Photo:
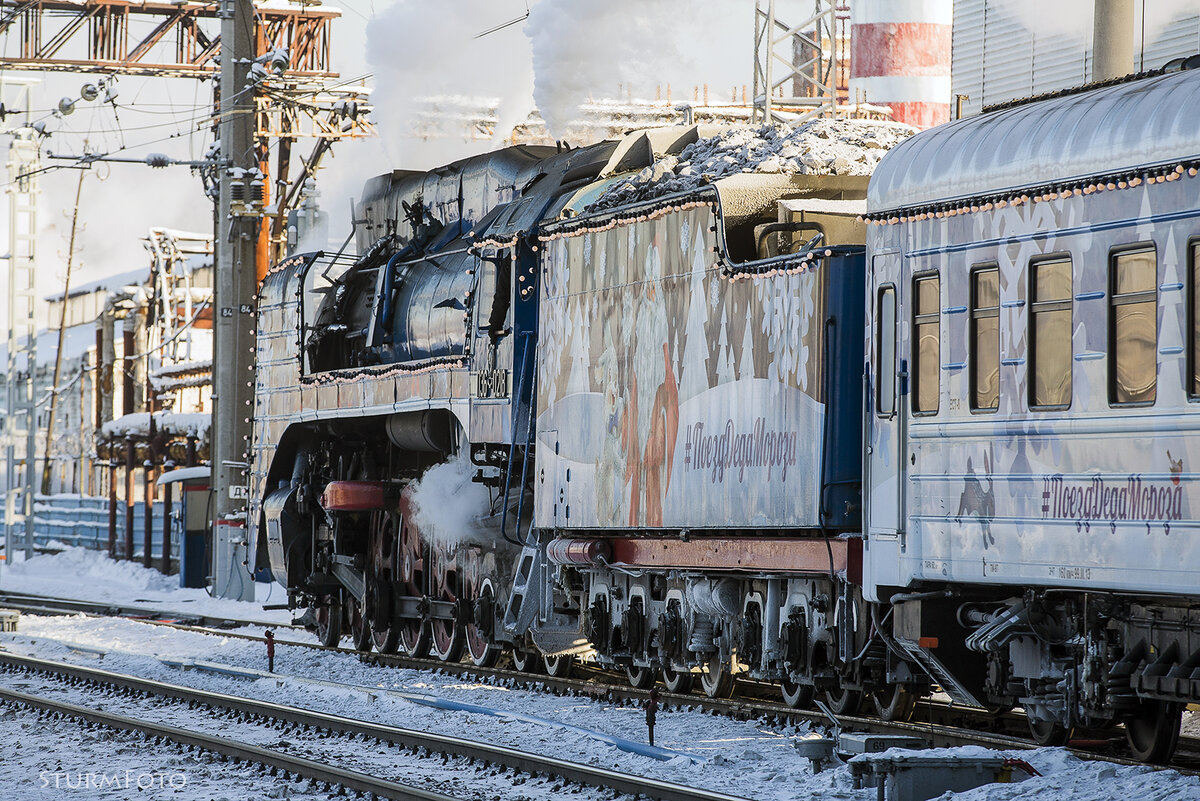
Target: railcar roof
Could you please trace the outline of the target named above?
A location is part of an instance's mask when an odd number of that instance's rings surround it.
[[[1200,107],[1200,70],[1188,70],[987,113],[938,126],[903,141],[881,160],[871,179],[868,194],[868,214],[1007,193],[1030,187],[1200,158],[1200,128],[1197,124],[1197,111]]]

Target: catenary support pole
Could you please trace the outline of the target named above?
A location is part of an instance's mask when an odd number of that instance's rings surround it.
[[[217,522],[245,512],[248,481],[250,426],[253,396],[256,296],[257,289],[256,254],[260,218],[237,214],[235,193],[249,193],[249,185],[242,179],[258,167],[259,159],[255,151],[255,90],[248,86],[248,65],[255,58],[254,11],[251,0],[221,0],[221,29],[220,124],[219,133],[222,164],[216,227],[216,313],[214,321],[214,416],[212,454],[214,485],[214,591],[227,597],[253,599],[253,582],[246,576],[232,577],[233,570],[242,570],[246,558],[245,527],[221,525]]]

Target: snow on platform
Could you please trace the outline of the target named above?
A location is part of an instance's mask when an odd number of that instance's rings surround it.
[[[292,616],[287,610],[264,611],[263,603],[286,603],[286,592],[278,585],[255,584],[259,600],[254,603],[212,598],[205,589],[179,588],[179,576],[167,576],[154,569],[146,569],[137,562],[111,560],[106,552],[76,547],[69,547],[57,553],[37,555],[27,561],[21,560],[17,551],[12,564],[0,563],[0,592],[10,591],[77,600],[108,603],[196,615],[262,622],[268,625],[290,624]]]

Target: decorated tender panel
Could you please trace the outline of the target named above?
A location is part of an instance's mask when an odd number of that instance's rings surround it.
[[[824,424],[822,342],[826,272],[815,268],[760,281],[733,281],[716,262],[719,221],[714,198],[692,200],[628,221],[601,220],[570,232],[550,234],[541,275],[537,525],[552,528],[689,527],[818,527],[822,433]]]

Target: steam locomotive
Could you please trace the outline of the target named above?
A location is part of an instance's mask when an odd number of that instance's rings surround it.
[[[257,563],[268,565],[330,645],[349,632],[357,648],[491,664],[505,653],[519,669],[563,673],[580,657],[627,673],[631,684],[728,695],[737,676],[777,682],[787,704],[806,706],[819,694],[840,715],[865,707],[901,720],[935,687],[971,707],[1023,707],[1039,743],[1063,743],[1074,729],[1124,725],[1133,754],[1149,762],[1170,758],[1185,703],[1200,701],[1200,539],[1190,500],[1195,491],[1200,389],[1200,204],[1200,137],[1188,114],[1200,99],[1198,73],[1180,70],[994,110],[914,135],[885,155],[868,184],[865,176],[735,172],[639,194],[627,190],[716,132],[696,127],[649,130],[579,149],[512,147],[428,172],[395,172],[369,181],[356,210],[357,254],[302,254],[277,265],[260,288],[250,527]]]

